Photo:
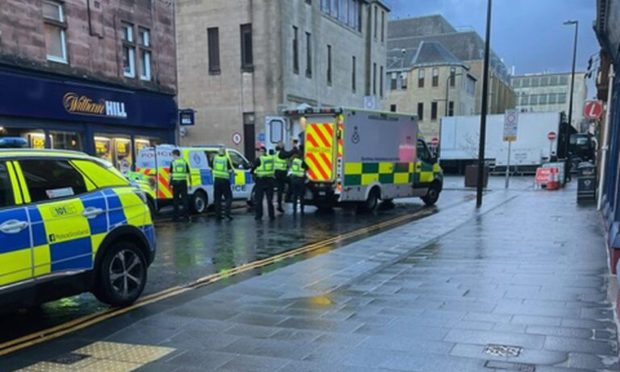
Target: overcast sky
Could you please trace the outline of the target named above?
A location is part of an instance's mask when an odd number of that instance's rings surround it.
[[[541,72],[546,70],[556,72],[570,72],[571,68],[574,31],[574,26],[566,26],[562,24],[565,20],[574,19],[579,21],[579,32],[577,62],[577,70],[585,71],[589,57],[599,49],[592,25],[596,17],[596,0],[494,0],[493,5],[491,48],[503,59],[509,69],[514,65],[517,74]],[[392,9],[391,18],[395,19],[435,14],[441,14],[458,30],[468,30],[475,29],[484,40],[487,0],[386,0]]]

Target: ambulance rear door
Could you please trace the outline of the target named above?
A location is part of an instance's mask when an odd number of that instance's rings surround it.
[[[309,181],[319,183],[332,183],[336,178],[336,157],[338,148],[336,135],[337,131],[334,116],[317,116],[315,117],[308,117],[305,129],[304,142],[304,159],[308,167],[307,173]]]

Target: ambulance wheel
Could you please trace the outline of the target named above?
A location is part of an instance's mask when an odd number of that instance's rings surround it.
[[[427,207],[428,206],[433,206],[437,201],[439,197],[441,190],[441,189],[438,185],[434,184],[429,187],[429,188],[426,195],[422,197],[421,198]]]
[[[374,212],[377,208],[379,204],[380,196],[380,191],[377,187],[373,187],[369,193],[369,194],[366,201],[361,203],[359,206],[358,210],[361,212]]]
[[[139,248],[132,243],[123,241],[115,243],[105,253],[101,260],[101,264],[96,270],[96,286],[93,292],[100,301],[113,306],[126,306],[135,302],[142,292],[146,283],[147,277],[147,263],[143,253]]]
[[[201,214],[206,212],[208,205],[208,198],[206,194],[202,191],[200,190],[194,193],[192,197],[191,204],[191,209],[193,213],[197,214]]]

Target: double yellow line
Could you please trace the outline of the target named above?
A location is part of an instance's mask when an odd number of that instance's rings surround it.
[[[415,213],[398,217],[370,226],[362,228],[276,255],[239,266],[224,272],[216,273],[206,276],[183,286],[177,286],[143,297],[135,303],[127,307],[119,308],[112,308],[78,318],[68,322],[0,344],[0,356],[4,355],[45,342],[93,325],[136,309],[216,282],[226,278],[257,269],[297,256],[310,253],[327,247],[331,245],[381,230],[387,229],[434,213],[436,209],[424,209]]]

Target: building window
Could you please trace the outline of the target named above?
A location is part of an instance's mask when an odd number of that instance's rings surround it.
[[[379,77],[380,83],[379,87],[380,97],[383,98],[384,94],[384,67],[382,66],[380,66],[380,79]]]
[[[541,80],[541,86],[548,86],[549,84],[549,78],[547,77],[543,77]]]
[[[560,76],[559,81],[559,85],[568,85],[568,76]]]
[[[377,92],[376,86],[377,84],[377,64],[375,63],[373,63],[373,83],[372,81],[373,87],[373,95],[376,96]]]
[[[398,85],[398,74],[396,73],[391,73],[390,85],[390,89],[392,90],[396,90]]]
[[[339,7],[339,12],[338,17],[339,21],[343,23],[345,25],[348,19],[348,7],[350,0],[340,0]]]
[[[521,84],[521,80],[519,79],[513,79],[512,84],[514,89],[515,88],[519,88]]]
[[[455,67],[451,67],[450,71],[450,75],[449,82],[450,87],[455,87],[456,73],[456,69]]]
[[[307,32],[306,33],[306,77],[311,79],[312,75],[312,51],[311,34]]]
[[[466,93],[470,96],[474,96],[475,94],[475,79],[472,77],[468,75],[467,74],[466,89]]]
[[[531,81],[531,86],[534,87],[539,87],[540,83],[540,79],[538,78],[532,78]]]
[[[241,67],[243,71],[248,72],[252,72],[254,67],[253,64],[253,55],[252,32],[252,24],[244,24],[240,26],[241,46]]]
[[[310,0],[305,0],[305,3],[309,5],[313,4],[312,3],[312,1]]]
[[[330,13],[331,16],[335,18],[338,18],[339,3],[339,0],[331,0]]]
[[[151,45],[150,30],[145,28],[139,28],[139,36],[140,56],[141,68],[140,79],[146,81],[151,81],[151,58],[152,52]]]
[[[555,94],[549,94],[549,104],[556,104],[557,102],[557,95]]]
[[[419,102],[417,106],[417,113],[418,119],[419,121],[423,121],[424,113],[424,103]]]
[[[376,6],[374,6],[374,39],[377,40],[378,32],[378,7]]]
[[[530,79],[528,78],[526,78],[522,80],[522,86],[528,88],[526,87],[530,87]]]
[[[407,78],[408,77],[407,73],[402,73],[401,76],[401,88],[404,90],[406,90],[408,85]]]
[[[295,26],[293,26],[293,40],[292,44],[293,58],[293,70],[294,74],[298,74],[299,72],[299,51],[298,44],[299,46],[298,39],[298,28]]]
[[[381,42],[383,43],[385,40],[385,11],[382,11],[381,14]]]
[[[550,85],[553,86],[558,85],[558,76],[554,76],[550,77]]]
[[[449,101],[448,108],[448,116],[454,116],[454,103],[453,101]]]
[[[207,28],[208,38],[208,56],[209,70],[209,74],[214,75],[221,73],[220,59],[219,42],[219,28]]]
[[[327,45],[327,83],[330,87],[332,83],[332,49],[331,45]]]
[[[122,24],[123,61],[123,73],[125,77],[131,78],[135,78],[136,74],[135,67],[135,57],[136,51],[134,33],[134,28],[133,24],[127,23]]]
[[[418,70],[418,86],[419,88],[423,88],[424,86],[425,72],[426,71],[422,68]]]
[[[391,104],[390,107],[390,111],[393,112],[397,112],[397,105],[395,104]]]
[[[543,105],[547,105],[548,99],[548,95],[546,94],[541,94],[539,98],[539,104]]]
[[[437,102],[432,102],[431,105],[431,121],[435,121],[437,120],[438,106]]]
[[[434,87],[438,87],[439,79],[439,72],[438,68],[433,68],[432,71],[432,86]]]
[[[64,11],[62,3],[51,1],[43,1],[43,12],[45,36],[47,55],[47,60],[55,62],[67,63],[66,30],[67,26],[64,15]]]
[[[356,58],[354,55],[352,58],[352,92],[355,93],[356,91]]]
[[[565,104],[567,100],[567,94],[565,93],[562,93],[558,94],[558,103],[561,104]]]

